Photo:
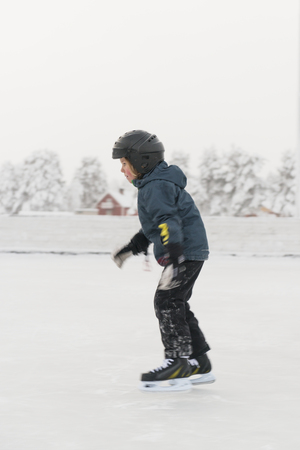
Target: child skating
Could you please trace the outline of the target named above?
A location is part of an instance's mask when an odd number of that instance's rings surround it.
[[[210,349],[200,328],[197,320],[190,308],[188,301],[191,297],[194,284],[209,253],[205,229],[199,212],[192,198],[185,189],[186,177],[178,166],[169,166],[164,160],[164,146],[156,136],[141,130],[134,130],[123,135],[114,144],[112,155],[113,159],[120,159],[122,172],[130,183],[138,189],[138,213],[142,229],[132,237],[130,242],[112,256],[119,269],[128,257],[142,253],[147,254],[148,246],[153,243],[154,256],[159,264],[164,267],[154,298],[155,315],[158,319],[165,356],[162,365],[141,376],[140,389],[149,391],[168,390],[189,390],[192,384],[202,384],[215,382],[215,378],[211,371],[211,363],[206,354]]]

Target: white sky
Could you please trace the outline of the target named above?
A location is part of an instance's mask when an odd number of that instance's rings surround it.
[[[191,154],[195,167],[202,150],[213,145],[218,149],[227,150],[234,144],[249,152],[259,154],[268,159],[270,164],[277,164],[283,150],[296,147],[297,131],[298,64],[298,0],[153,0],[145,2],[141,0],[54,0],[48,1],[32,0],[1,2],[0,17],[0,164],[7,160],[18,163],[35,150],[47,148],[59,153],[66,178],[70,179],[83,156],[99,156],[108,175],[118,176],[119,164],[111,159],[111,149],[115,140],[126,131],[139,128],[156,133],[166,146],[166,159],[175,150],[181,150]]]

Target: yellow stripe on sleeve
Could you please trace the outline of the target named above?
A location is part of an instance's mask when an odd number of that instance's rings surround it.
[[[162,239],[163,245],[167,245],[169,241],[169,234],[168,225],[165,223],[161,224],[157,227],[161,229],[161,231],[160,235]]]

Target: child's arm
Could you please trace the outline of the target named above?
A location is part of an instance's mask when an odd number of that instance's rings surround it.
[[[173,183],[161,180],[153,182],[149,188],[144,190],[142,200],[146,211],[152,219],[153,229],[157,228],[161,243],[164,248],[164,256],[157,261],[162,265],[166,266],[159,284],[159,289],[164,290],[172,289],[178,287],[182,282],[184,277],[184,273],[186,269],[184,262],[185,259],[183,251],[183,227],[182,220],[179,214],[177,200],[181,190]]]
[[[182,244],[166,244],[165,247],[166,255],[165,253],[166,266],[162,274],[159,284],[158,289],[163,290],[167,290],[175,288],[180,286],[183,280],[186,268],[184,264],[185,259],[183,253]]]

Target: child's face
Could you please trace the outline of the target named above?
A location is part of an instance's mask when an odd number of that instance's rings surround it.
[[[127,180],[131,183],[133,179],[136,179],[136,176],[131,172],[130,167],[128,164],[128,162],[125,158],[121,158],[120,161],[122,166],[121,168],[121,172],[124,173],[125,176]]]

